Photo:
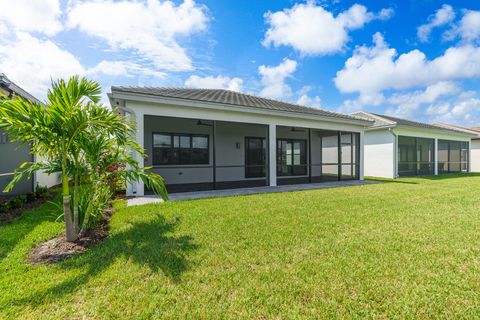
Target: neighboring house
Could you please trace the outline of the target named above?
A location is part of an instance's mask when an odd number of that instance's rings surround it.
[[[137,124],[136,140],[148,155],[143,165],[153,167],[153,171],[163,176],[169,192],[176,192],[285,184],[317,182],[339,180],[363,179],[363,137],[365,128],[371,125],[372,121],[350,116],[225,90],[205,89],[186,89],[127,87],[113,87],[109,97],[112,106],[123,110],[128,118],[135,120]],[[127,186],[127,194],[140,196],[147,192],[142,182]]]
[[[434,123],[434,125],[446,128],[455,130],[462,131],[475,135],[471,140],[471,172],[480,172],[480,128],[476,127],[477,128],[466,128],[459,126],[441,123]]]
[[[12,180],[13,173],[18,166],[25,162],[32,161],[34,160],[33,156],[30,152],[30,147],[27,145],[22,145],[17,142],[11,142],[7,134],[0,130],[0,196],[21,194],[33,191],[34,187],[34,180],[29,180],[25,179],[19,182],[10,193],[4,193],[3,190],[8,183]],[[0,98],[5,97],[10,98],[16,95],[37,103],[39,101],[35,98],[14,83],[8,80],[4,74],[0,73]]]
[[[22,145],[18,142],[11,142],[7,134],[0,130],[0,196],[8,196],[28,193],[33,191],[37,184],[50,187],[58,183],[58,175],[47,175],[43,173],[37,173],[31,180],[25,179],[19,181],[11,192],[5,194],[3,191],[6,186],[12,179],[13,173],[22,163],[35,161],[35,158],[32,154],[29,145]],[[3,97],[11,98],[15,96],[19,96],[34,103],[40,103],[39,100],[8,79],[3,73],[0,73],[0,100]]]
[[[393,178],[405,176],[428,175],[436,175],[444,173],[453,173],[470,172],[470,142],[474,134],[459,130],[448,128],[382,115],[366,112],[359,112],[352,115],[365,119],[374,121],[374,125],[365,131],[365,167],[364,171],[366,176]]]

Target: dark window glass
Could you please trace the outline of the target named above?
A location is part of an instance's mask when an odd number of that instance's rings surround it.
[[[265,166],[266,162],[266,140],[263,138],[249,137],[245,137],[245,178],[251,178],[266,177],[266,170]]]
[[[277,175],[282,176],[292,176],[305,175],[307,174],[306,159],[306,140],[288,139],[277,139]]]
[[[434,140],[432,139],[398,136],[398,176],[430,175],[434,173]]]
[[[155,133],[153,136],[153,165],[181,165],[204,164],[209,164],[209,138],[205,135],[183,134],[159,134]]]
[[[203,136],[193,136],[192,139],[192,147],[198,149],[208,149],[208,138]]]
[[[9,138],[7,134],[3,132],[4,133],[0,132],[0,144],[5,144],[9,143]]]
[[[163,134],[154,134],[153,139],[153,144],[155,148],[171,148],[172,144],[172,137],[171,135]]]

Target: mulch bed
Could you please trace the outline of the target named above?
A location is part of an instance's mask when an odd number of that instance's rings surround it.
[[[99,222],[94,228],[88,229],[84,236],[74,242],[67,242],[66,239],[65,232],[54,238],[38,245],[33,249],[28,257],[28,261],[32,264],[48,263],[51,264],[60,262],[74,255],[84,252],[91,246],[99,244],[105,240],[109,234],[109,221],[113,213],[113,207],[107,210],[104,219]]]
[[[53,191],[50,194],[46,196],[24,204],[21,208],[12,209],[6,212],[4,212],[0,213],[0,225],[9,223],[16,218],[21,215],[24,210],[35,208],[46,202],[54,199],[56,195]]]

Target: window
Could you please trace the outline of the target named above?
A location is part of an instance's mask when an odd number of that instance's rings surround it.
[[[263,138],[249,137],[245,137],[245,178],[258,178],[266,176],[266,170],[265,166],[266,160],[266,140]]]
[[[0,132],[0,144],[5,144],[9,143],[9,138],[7,134],[2,132]]]
[[[432,139],[421,138],[402,136],[398,136],[398,175],[401,176],[428,175],[434,174],[434,140]]]
[[[468,142],[459,141],[439,140],[438,143],[438,167],[439,173],[453,173],[468,172],[468,149],[469,147]]]
[[[307,171],[306,164],[306,140],[284,139],[277,139],[277,174],[280,176],[291,176],[306,175]]]
[[[204,164],[209,164],[209,139],[207,135],[182,134],[162,133],[153,133],[153,165],[181,165]]]

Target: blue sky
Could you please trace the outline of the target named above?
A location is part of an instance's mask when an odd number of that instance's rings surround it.
[[[44,97],[51,79],[81,74],[100,81],[106,93],[111,85],[129,85],[224,88],[346,113],[364,110],[425,121],[449,122],[467,126],[480,125],[480,1],[457,1],[450,2],[429,0],[365,1],[330,0],[318,1],[235,1],[203,0],[167,1],[155,0],[139,1],[18,0],[14,2],[0,0],[0,71],[40,98]]]

